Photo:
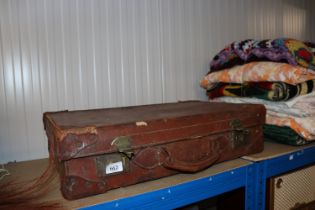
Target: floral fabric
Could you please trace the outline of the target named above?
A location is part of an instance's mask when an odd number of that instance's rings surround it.
[[[216,101],[232,103],[251,103],[264,104],[267,110],[265,132],[266,136],[293,145],[301,145],[315,140],[315,43],[298,41],[300,40],[281,38],[279,39],[258,41],[250,39],[232,43],[219,52],[212,60],[210,64],[210,71],[200,82],[201,87],[207,90],[207,93],[211,101]]]
[[[284,103],[285,105],[291,109],[298,109],[302,111],[305,115],[314,115],[315,117],[315,92],[312,92],[312,93],[305,95],[297,97]]]
[[[307,106],[309,107],[300,106],[300,102],[303,103],[303,100],[296,100],[296,102],[292,105],[287,102],[277,102],[269,101],[261,99],[242,97],[219,97],[221,98],[217,98],[210,100],[213,102],[237,103],[242,104],[240,103],[257,104],[263,104],[267,110],[275,112],[281,113],[298,117],[302,117],[315,116],[315,104],[311,107]],[[300,96],[296,98],[301,98],[301,96]],[[291,100],[290,103],[292,103]]]
[[[274,125],[282,127],[285,126],[289,127],[293,130],[299,135],[306,140],[310,141],[311,140],[315,140],[315,115],[311,114],[305,115],[303,111],[296,108],[292,108],[284,109],[284,103],[282,103],[282,106],[278,106],[279,102],[275,102],[261,103],[266,100],[235,97],[221,97],[210,101],[216,102],[239,103],[265,104],[266,110],[267,110],[266,117],[266,124]]]
[[[310,80],[294,85],[287,84],[283,82],[246,82],[241,84],[231,83],[219,83],[213,88],[207,91],[208,98],[213,98],[225,96],[247,97],[263,99],[271,101],[286,101],[298,96],[307,94],[313,92],[315,88],[315,80]]]
[[[314,46],[313,43],[305,43],[301,41],[293,39],[285,38],[278,38],[280,39],[266,40],[256,40],[250,39],[232,43],[226,47],[213,58],[210,65],[210,71],[212,72],[219,71],[226,68],[230,68],[236,65],[242,65],[242,64],[254,61],[270,61],[287,63],[294,66],[300,66],[311,69],[315,69],[315,57],[312,51]]]
[[[303,118],[291,116],[282,116],[278,113],[274,112],[268,112],[266,115],[266,124],[268,124],[280,126],[285,126],[289,127],[306,140],[311,141],[311,140],[315,140],[315,117],[303,117]]]
[[[200,82],[201,87],[206,89],[210,89],[214,87],[218,82],[227,83],[233,83],[256,82],[266,81],[275,82],[283,82],[294,85],[305,81],[315,79],[315,71],[301,67],[294,66],[287,64],[283,63],[265,62],[250,62],[252,63],[245,64],[241,66],[236,66],[230,69],[226,69],[218,72],[211,73],[205,76]]]

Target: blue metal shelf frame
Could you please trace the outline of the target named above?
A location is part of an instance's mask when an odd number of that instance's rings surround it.
[[[249,173],[247,177],[248,178],[247,183],[245,190],[245,209],[248,210],[261,210],[265,209],[265,200],[266,188],[264,182],[265,184],[265,178],[266,171],[264,165],[260,164],[253,163],[253,164],[248,166],[248,173]]]
[[[267,178],[281,174],[307,165],[315,163],[315,146],[303,149],[284,155],[271,159],[265,160],[264,163],[267,170],[266,177]]]
[[[260,171],[259,176],[260,181],[256,181],[256,195],[257,199],[255,204],[255,209],[262,210],[260,209],[265,209],[266,195],[265,190],[266,192],[266,183],[268,178],[282,174],[308,165],[315,164],[315,146],[306,148],[293,152],[273,158],[265,160],[258,162],[253,162],[255,169]]]
[[[85,210],[114,209],[118,210],[125,209],[173,209],[194,203],[238,188],[245,187],[245,210],[261,210],[265,209],[266,195],[266,182],[268,178],[282,174],[292,170],[312,164],[315,164],[315,146],[313,146],[273,158],[252,163],[248,165],[211,176],[173,186],[155,191],[149,192],[135,196],[125,198],[83,208],[80,209]]]
[[[246,195],[245,201],[246,205],[246,209],[255,209],[255,202],[251,201],[247,201],[247,199],[251,199],[251,196],[255,194],[255,169],[249,166],[254,164],[250,164],[245,166],[207,177],[173,186],[155,191],[145,193],[140,195],[134,196],[99,204],[92,206],[81,208],[83,210],[113,209],[119,210],[122,209],[173,209],[194,203],[205,199],[210,198],[229,191],[243,187],[245,187]]]

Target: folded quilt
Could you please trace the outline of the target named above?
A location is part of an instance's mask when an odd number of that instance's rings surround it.
[[[304,44],[310,49],[314,56],[315,56],[315,43],[309,42],[305,42]]]
[[[294,85],[287,84],[283,82],[247,82],[240,84],[230,83],[232,84],[226,83],[218,83],[216,86],[209,90],[207,92],[208,97],[212,99],[213,98],[225,96],[244,97],[250,97],[273,101],[286,101],[295,97],[313,92],[315,88],[315,80],[310,80],[305,82]]]
[[[298,117],[302,117],[313,116],[315,115],[315,103],[312,109],[308,108],[310,107],[302,107],[304,106],[299,107],[299,101],[297,100],[295,101],[297,102],[292,105],[294,106],[290,106],[285,102],[277,102],[269,101],[261,99],[242,97],[219,97],[221,98],[217,98],[210,100],[214,102],[215,102],[238,103],[260,104],[264,105],[267,111],[271,111],[281,113]],[[303,97],[301,96],[300,96],[296,98]]]
[[[266,124],[281,126],[285,126],[289,127],[293,130],[299,135],[303,138],[308,141],[315,139],[315,116],[311,115],[305,116],[302,111],[295,108],[287,109],[282,109],[281,111],[281,106],[274,106],[278,102],[273,102],[273,105],[271,102],[265,104],[266,110],[267,110],[266,117]],[[240,103],[256,103],[256,102],[250,101],[249,98],[225,97],[220,97],[210,101],[217,102]],[[262,100],[256,99],[258,104],[262,104],[258,102]],[[298,114],[300,111],[301,115]],[[284,106],[282,103],[282,107]]]
[[[315,57],[312,51],[313,43],[305,43],[301,41],[293,39],[285,38],[278,38],[280,39],[266,40],[256,40],[250,39],[232,43],[226,47],[216,55],[214,57],[210,65],[211,72],[219,71],[226,68],[230,68],[236,65],[242,65],[242,64],[254,61],[270,61],[287,63],[291,65],[297,66],[298,65],[306,68],[315,69]]]
[[[315,118],[314,116],[308,117],[303,117],[303,118],[291,116],[281,116],[283,115],[275,112],[267,111],[266,118],[266,124],[268,124],[280,126],[285,126],[289,127],[306,140],[311,141],[315,139]]]
[[[315,79],[315,71],[305,68],[291,65],[283,63],[267,62],[252,62],[247,64],[239,66],[236,66],[230,69],[226,69],[218,72],[211,73],[205,76],[200,82],[201,86],[206,89],[210,89],[214,87],[218,82],[225,83],[233,83],[256,82],[268,81],[271,82],[282,82],[293,85],[304,82],[310,80]]]
[[[295,131],[288,127],[287,126],[281,127],[273,125],[267,125],[267,124],[263,126],[263,131],[265,139],[266,138],[277,141],[281,143],[297,146],[302,145],[304,145],[310,142],[311,141],[306,141],[303,137],[299,136]]]
[[[301,95],[297,97],[292,99],[285,102],[284,102],[288,107],[292,108],[296,108],[301,110],[305,113],[314,115],[315,113],[315,91],[312,92],[312,93],[304,95]]]

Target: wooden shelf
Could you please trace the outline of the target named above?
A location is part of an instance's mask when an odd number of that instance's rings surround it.
[[[168,177],[142,183],[122,188],[115,189],[103,194],[89,197],[72,201],[65,200],[62,196],[59,190],[59,182],[57,173],[55,178],[50,184],[52,189],[46,197],[42,201],[56,201],[60,202],[66,207],[72,209],[80,208],[95,209],[100,209],[106,206],[117,207],[117,209],[124,209],[124,206],[141,207],[145,205],[149,208],[172,208],[187,205],[191,202],[196,202],[206,198],[244,186],[246,181],[245,177],[246,171],[246,167],[251,163],[245,160],[237,159],[236,160],[228,161],[213,166],[208,169],[198,173],[192,174],[179,174]],[[16,163],[12,163],[5,166],[12,174],[4,179],[7,180],[12,179],[21,181],[30,180],[39,176],[45,170],[48,165],[48,159],[41,159]]]
[[[315,143],[304,146],[291,146],[265,141],[265,148],[263,152],[247,156],[237,159],[217,164],[201,172],[193,174],[179,174],[122,188],[111,190],[106,193],[72,201],[65,200],[62,196],[59,190],[59,179],[57,173],[55,179],[50,183],[51,191],[44,197],[42,201],[56,201],[62,203],[66,208],[73,209],[84,209],[88,210],[113,208],[114,209],[172,209],[191,204],[227,192],[243,187],[245,188],[245,209],[264,209],[266,196],[266,181],[269,177],[284,173],[294,169],[315,163]],[[48,164],[48,159],[42,159],[8,164],[4,166],[10,171],[11,175],[6,177],[3,181],[12,180],[10,179],[22,181],[30,180],[40,175],[46,168]]]

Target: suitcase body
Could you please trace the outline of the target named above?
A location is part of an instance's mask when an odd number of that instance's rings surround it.
[[[202,170],[213,164],[245,155],[262,151],[263,147],[262,126],[265,121],[265,108],[261,105],[215,103],[195,101],[127,107],[77,111],[49,112],[44,114],[44,122],[46,133],[48,137],[50,156],[58,166],[61,183],[61,190],[64,197],[68,199],[75,199],[105,192],[111,189],[159,178],[182,172],[190,173]]]

